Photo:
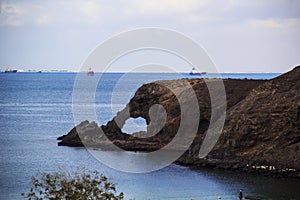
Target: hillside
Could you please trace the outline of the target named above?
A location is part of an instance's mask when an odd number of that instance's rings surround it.
[[[215,79],[210,80],[196,79],[185,79],[166,81],[158,81],[141,86],[125,108],[118,113],[111,121],[100,127],[95,123],[83,122],[64,136],[60,137],[58,145],[75,146],[82,146],[83,139],[85,146],[104,149],[113,149],[109,143],[111,141],[122,149],[132,151],[155,151],[169,144],[176,135],[182,121],[192,121],[195,117],[193,103],[192,93],[196,93],[200,114],[199,124],[192,124],[184,126],[184,130],[188,132],[197,125],[197,134],[192,144],[188,150],[176,163],[197,168],[205,166],[244,171],[269,175],[299,177],[300,163],[299,149],[300,145],[299,123],[300,115],[300,66],[274,79],[270,80],[224,79],[223,81],[225,88],[227,102],[221,102],[219,106],[227,105],[226,119],[221,136],[213,150],[204,158],[199,159],[199,149],[211,121],[211,99],[205,81],[211,85],[221,80]],[[134,118],[141,117],[147,121],[147,132],[139,132],[128,134],[122,132],[122,127],[130,117]],[[152,106],[160,104],[165,110],[166,116],[157,109],[154,114],[155,118],[149,117],[149,110]],[[186,111],[183,120],[181,108]],[[161,129],[160,123],[166,121]],[[182,138],[186,141],[191,138]],[[182,147],[178,146],[174,149]]]

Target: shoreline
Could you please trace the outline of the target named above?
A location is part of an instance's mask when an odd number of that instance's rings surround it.
[[[192,86],[197,96],[201,116],[197,134],[190,147],[175,163],[195,168],[207,166],[214,168],[221,168],[227,170],[235,170],[275,177],[300,177],[300,158],[297,153],[300,146],[299,133],[300,103],[299,88],[300,66],[287,73],[270,80],[226,79],[220,79],[224,82],[226,93],[227,104],[226,119],[221,136],[211,152],[203,159],[198,158],[199,149],[210,123],[211,115],[210,95],[205,83],[204,79],[183,79],[164,81],[157,81],[142,85],[124,109],[119,112],[113,119],[100,127],[94,122],[85,121],[75,127],[66,135],[59,138],[61,140],[57,145],[74,146],[82,145],[81,138],[87,146],[107,145],[109,140],[124,150],[148,152],[158,150],[172,141],[179,126],[181,114],[180,106],[171,90],[176,90],[179,96],[183,96],[186,102],[190,102],[190,97],[186,93],[186,88]],[[141,138],[138,136],[148,134],[155,130],[160,120],[151,121],[149,114],[149,107],[159,103],[168,113],[166,122],[161,130],[153,136],[146,138]],[[122,133],[122,127],[128,118],[138,118],[143,117],[147,123],[147,132],[141,132],[130,134]],[[194,116],[186,116],[189,121]],[[188,131],[190,127],[183,129]],[[189,109],[188,114],[193,112]]]

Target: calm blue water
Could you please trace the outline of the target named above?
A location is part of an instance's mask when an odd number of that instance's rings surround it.
[[[56,137],[65,134],[74,126],[72,111],[72,93],[76,73],[26,73],[8,74],[0,73],[0,153],[1,157],[0,164],[0,199],[21,199],[20,192],[27,192],[30,187],[30,177],[41,171],[52,172],[61,167],[67,170],[83,167],[87,169],[100,171],[109,177],[117,186],[118,191],[124,192],[126,199],[132,198],[138,199],[188,199],[216,199],[220,196],[224,199],[235,199],[240,188],[244,189],[245,195],[260,196],[266,199],[299,199],[300,193],[298,189],[300,182],[295,180],[281,180],[235,173],[204,169],[200,171],[193,171],[184,167],[173,165],[154,172],[143,174],[132,174],[119,172],[105,166],[95,159],[83,148],[57,147]],[[169,79],[180,78],[174,74],[104,74],[99,82],[95,101],[98,119],[98,123],[102,124],[111,119],[117,110],[122,108],[134,94],[135,91],[141,84],[160,79]],[[223,77],[240,78],[260,78],[269,79],[279,74],[223,74]],[[95,80],[99,74],[88,78]],[[143,128],[143,121],[138,122]],[[111,108],[111,103],[117,104]]]

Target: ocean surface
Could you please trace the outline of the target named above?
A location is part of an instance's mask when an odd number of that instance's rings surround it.
[[[13,199],[21,199],[21,192],[27,192],[31,186],[30,177],[41,172],[53,172],[61,168],[67,170],[75,170],[83,167],[87,170],[97,170],[110,178],[111,181],[117,183],[117,192],[123,192],[126,199],[133,198],[137,200],[142,199],[189,199],[193,198],[198,199],[217,200],[219,195],[222,199],[237,199],[238,190],[243,188],[245,196],[253,196],[265,199],[300,199],[299,180],[276,179],[234,172],[229,172],[206,169],[196,171],[182,166],[171,165],[157,171],[141,174],[128,173],[117,171],[106,166],[97,160],[84,148],[58,147],[56,138],[66,133],[75,126],[72,110],[72,100],[74,84],[76,79],[76,73],[22,73],[10,74],[0,73],[0,199],[6,200]],[[95,97],[95,107],[98,124],[104,124],[114,116],[118,110],[122,109],[133,95],[137,88],[143,84],[156,80],[175,79],[184,77],[191,78],[188,74],[137,74],[105,73],[86,78],[97,85]],[[281,74],[269,73],[267,74],[222,74],[223,78],[271,79]],[[128,132],[135,130],[136,126],[142,129],[146,127],[142,118],[127,124],[124,128]],[[206,77],[214,77],[215,75],[209,73]],[[80,117],[89,119],[89,115]],[[125,156],[130,157],[130,152]]]

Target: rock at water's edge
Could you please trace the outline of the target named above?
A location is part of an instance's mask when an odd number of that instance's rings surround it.
[[[116,117],[105,125],[98,127],[95,123],[83,122],[64,136],[60,137],[59,145],[74,146],[82,146],[81,140],[90,147],[111,148],[107,144],[111,141],[123,149],[133,151],[154,151],[167,145],[175,136],[181,120],[180,107],[177,98],[183,98],[187,106],[190,100],[187,88],[192,87],[197,97],[201,115],[197,135],[189,149],[176,163],[196,167],[207,166],[265,174],[279,174],[285,176],[299,177],[300,161],[299,151],[300,145],[299,123],[300,119],[300,66],[295,69],[272,80],[247,80],[223,79],[227,97],[227,112],[226,119],[222,134],[217,144],[205,159],[198,159],[199,149],[211,119],[211,108],[209,92],[203,79],[185,79],[166,81],[158,81],[141,86],[125,108],[118,113]],[[147,132],[135,133],[131,135],[122,132],[121,128],[129,117],[141,117],[145,119],[148,125],[148,134],[155,129],[157,123],[149,117],[149,108],[156,104],[162,105],[167,113],[166,125],[154,136],[147,138],[133,137],[139,135],[147,135]],[[176,91],[176,97],[172,91]]]

